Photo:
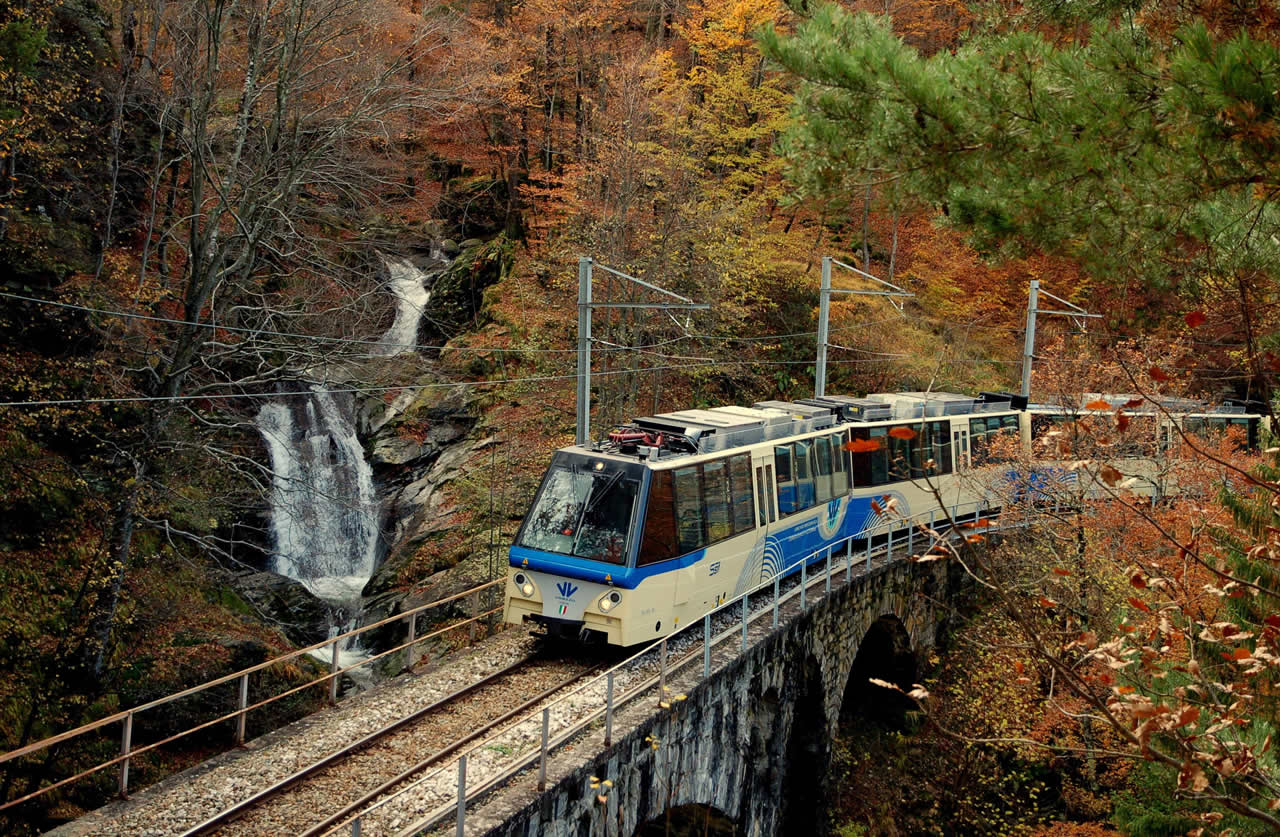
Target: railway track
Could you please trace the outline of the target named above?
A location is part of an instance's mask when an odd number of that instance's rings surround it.
[[[557,659],[544,653],[536,653],[460,689],[312,763],[185,831],[183,837],[202,835],[256,835],[269,834],[318,835],[446,759],[475,740],[495,730],[593,672],[599,666]]]

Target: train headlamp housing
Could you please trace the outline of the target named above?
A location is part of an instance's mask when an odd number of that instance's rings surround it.
[[[521,595],[525,598],[533,598],[537,589],[527,575],[523,573],[517,573],[513,579]]]
[[[607,613],[619,604],[620,604],[622,597],[618,591],[614,590],[603,595],[598,602],[598,609],[603,613]]]

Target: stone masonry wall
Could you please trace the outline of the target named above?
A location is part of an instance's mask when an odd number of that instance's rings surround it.
[[[487,833],[504,837],[631,837],[639,826],[679,804],[708,804],[738,821],[750,837],[789,833],[824,833],[824,784],[845,689],[860,643],[873,623],[884,616],[894,616],[907,632],[913,652],[932,646],[947,615],[948,603],[962,579],[943,562],[917,564],[902,561],[880,566],[817,601],[791,619],[689,693],[687,700],[652,716]],[[615,782],[603,805],[589,781],[593,775]]]

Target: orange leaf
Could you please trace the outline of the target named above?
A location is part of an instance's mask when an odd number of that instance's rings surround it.
[[[1058,567],[1052,568],[1052,572],[1060,576],[1066,577],[1071,576],[1072,572],[1064,568]]]
[[[906,440],[910,440],[916,437],[917,433],[908,427],[902,426],[897,426],[888,431],[889,436]]]
[[[1241,647],[1235,649],[1232,656],[1235,661],[1249,659],[1252,655],[1250,651],[1246,648]]]
[[[1024,672],[1024,665],[1022,661],[1019,660],[1014,662],[1014,668],[1016,673],[1020,675]]]
[[[872,511],[876,514],[883,514],[883,509],[880,505],[876,500],[872,500],[870,504]]]
[[[1040,596],[1039,601],[1040,606],[1047,609],[1056,607],[1059,603],[1044,596]]]
[[[1144,602],[1137,598],[1129,597],[1127,600],[1130,605],[1146,613],[1152,613],[1151,608]]]
[[[1169,375],[1157,366],[1152,366],[1148,371],[1148,373],[1153,380],[1163,383],[1168,381],[1171,379]]]
[[[1188,706],[1179,714],[1175,728],[1185,726],[1195,721],[1199,718],[1200,712],[1199,708],[1194,706]]]
[[[985,540],[985,536],[978,534],[974,534],[967,536],[966,541],[970,543],[980,543]]]
[[[1084,405],[1085,409],[1094,410],[1107,410],[1111,409],[1111,404],[1105,400],[1097,399]]]
[[[1103,465],[1099,472],[1100,478],[1110,486],[1114,486],[1124,477],[1119,471],[1108,465]]]
[[[1203,325],[1206,320],[1205,314],[1198,310],[1194,310],[1185,314],[1184,319],[1188,327],[1193,329]]]
[[[842,445],[845,450],[855,453],[861,453],[873,451],[881,449],[881,444],[878,440],[870,439],[855,439]]]

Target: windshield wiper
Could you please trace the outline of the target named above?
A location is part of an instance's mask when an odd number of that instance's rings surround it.
[[[623,471],[619,470],[614,472],[608,477],[603,486],[597,487],[594,478],[592,484],[592,489],[578,519],[573,542],[570,553],[577,556],[579,543],[583,530],[583,523],[587,515],[597,507],[623,475]]]

